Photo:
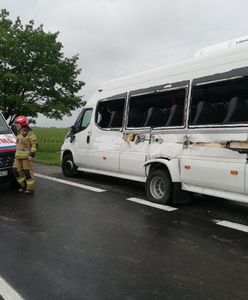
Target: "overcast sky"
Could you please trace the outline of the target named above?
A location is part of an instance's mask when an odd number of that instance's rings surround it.
[[[79,93],[87,100],[95,90],[105,81],[118,77],[158,67],[192,57],[197,50],[203,47],[248,34],[248,0],[0,0],[1,8],[6,8],[10,13],[10,18],[14,20],[17,16],[21,17],[22,23],[28,23],[32,18],[37,26],[43,23],[45,32],[60,32],[59,39],[63,43],[65,56],[70,57],[75,54],[79,54],[79,66],[82,70],[80,77],[86,84]],[[51,120],[41,117],[37,121],[37,125],[44,126],[68,127],[72,125],[78,113],[74,112],[72,118],[65,118],[61,121]]]

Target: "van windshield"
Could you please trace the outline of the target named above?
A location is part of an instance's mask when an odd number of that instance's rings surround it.
[[[1,114],[0,115],[0,134],[7,133],[11,133],[11,131],[9,127],[7,126],[6,122]]]

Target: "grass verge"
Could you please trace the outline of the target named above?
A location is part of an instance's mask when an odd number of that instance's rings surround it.
[[[60,160],[60,152],[40,152],[38,151],[35,157],[35,162],[43,163],[45,164],[59,166],[61,165]]]

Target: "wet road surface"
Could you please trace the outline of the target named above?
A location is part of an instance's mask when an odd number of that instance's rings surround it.
[[[248,206],[210,197],[195,197],[191,204],[178,206],[176,210],[169,212],[127,201],[131,197],[145,199],[143,185],[123,180],[94,175],[80,176],[70,181],[106,190],[102,192],[96,192],[37,177],[36,191],[33,196],[16,193],[6,185],[0,186],[0,247],[2,255],[0,257],[0,275],[25,299],[78,299],[107,300],[198,299],[247,299],[248,289],[247,279],[248,269],[248,233],[216,225],[213,220],[226,220],[247,225]],[[59,168],[36,165],[34,170],[38,173],[68,180],[62,176]]]

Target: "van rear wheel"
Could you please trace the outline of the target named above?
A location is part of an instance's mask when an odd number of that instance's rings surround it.
[[[168,204],[171,202],[172,188],[172,182],[169,174],[167,171],[160,169],[155,169],[149,173],[146,183],[146,196],[148,200],[156,203],[163,204]]]
[[[62,170],[63,174],[67,177],[74,177],[77,173],[77,166],[74,164],[72,155],[68,153],[63,157],[62,164]]]

